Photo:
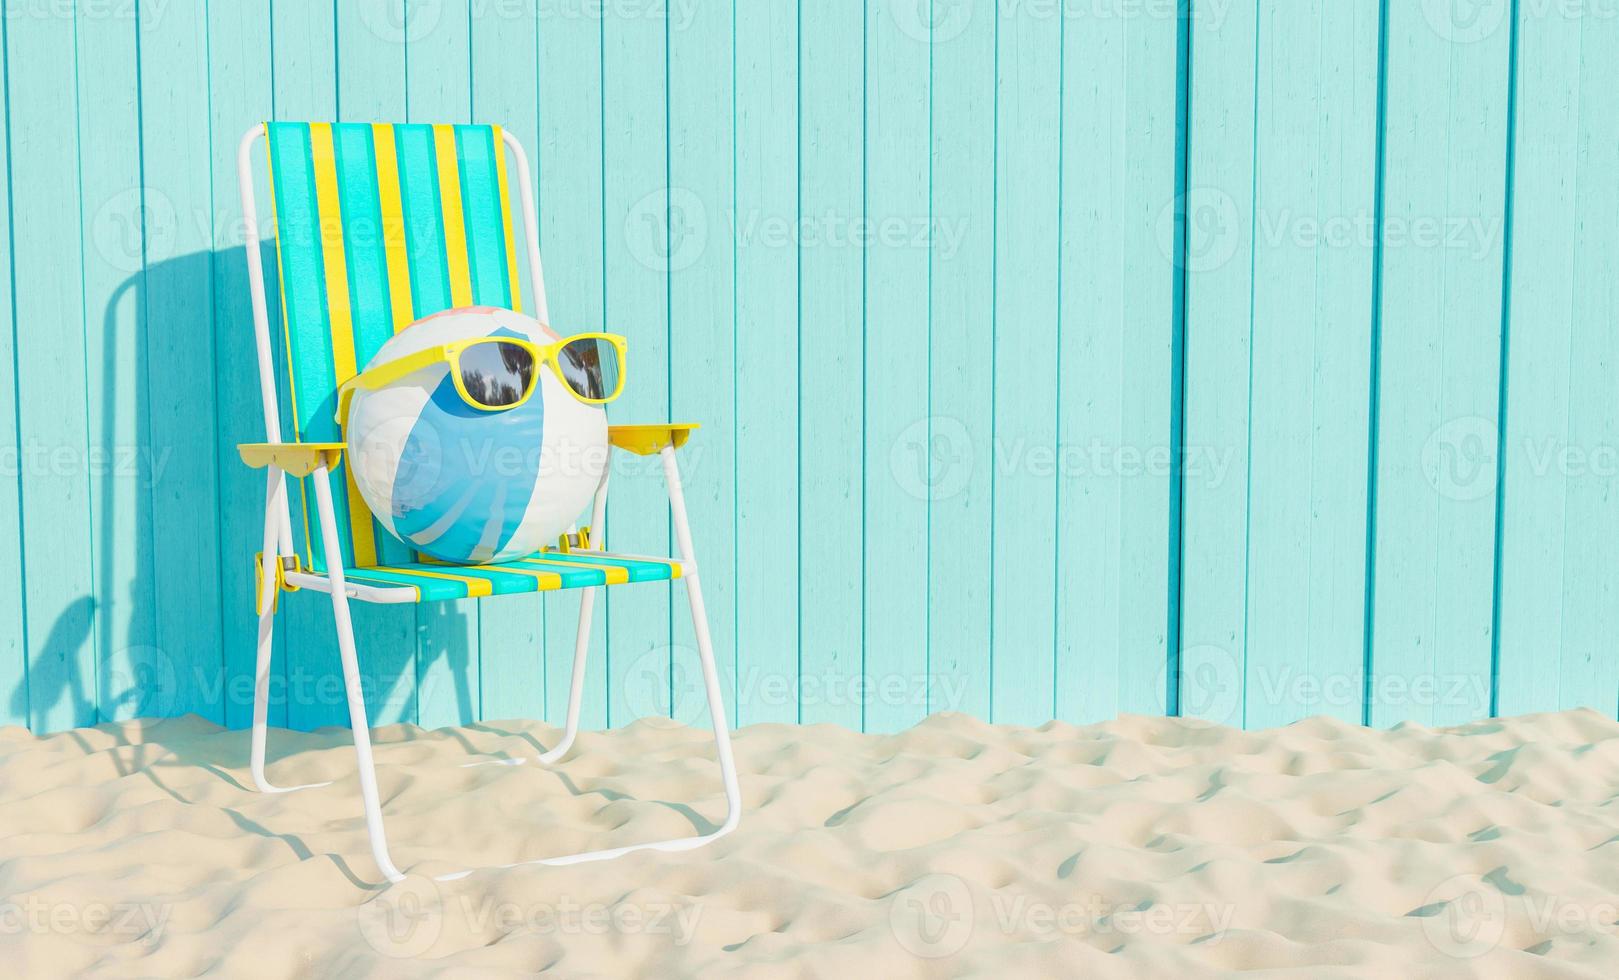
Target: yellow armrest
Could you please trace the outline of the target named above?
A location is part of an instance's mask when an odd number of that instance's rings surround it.
[[[262,468],[273,465],[292,475],[300,477],[309,475],[323,463],[329,471],[340,463],[345,447],[344,443],[250,443],[238,445],[238,452],[245,463],[254,468]]]
[[[609,441],[612,446],[640,455],[658,454],[665,446],[672,446],[677,449],[683,445],[692,431],[700,427],[698,423],[662,423],[638,425],[609,425]]]

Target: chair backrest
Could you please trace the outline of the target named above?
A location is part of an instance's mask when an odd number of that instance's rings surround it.
[[[266,122],[285,352],[284,374],[273,383],[285,397],[280,415],[294,430],[281,438],[302,442],[341,441],[334,417],[336,387],[363,367],[389,337],[423,316],[472,304],[521,310],[503,136],[498,126],[470,125]],[[356,566],[414,560],[409,549],[382,530],[355,489],[349,465],[332,484],[344,564]],[[291,501],[293,514],[302,509],[302,549],[313,569],[326,566],[308,483],[301,502]],[[543,290],[534,250],[536,305],[543,317]],[[531,206],[525,165],[520,174],[524,203]]]

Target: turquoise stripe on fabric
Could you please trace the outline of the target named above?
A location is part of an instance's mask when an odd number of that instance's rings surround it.
[[[295,428],[300,438],[312,434],[333,387],[323,255],[320,246],[317,203],[307,123],[269,123],[267,129],[275,196],[276,230],[290,350],[288,354],[294,386]],[[324,413],[329,422],[332,408],[327,406]]]
[[[493,595],[518,594],[539,591],[539,580],[532,575],[517,571],[505,571],[499,566],[480,568],[452,565],[406,563],[385,567],[370,567],[347,569],[344,574],[356,583],[378,586],[411,586],[417,588],[419,601],[438,601],[468,598],[468,588],[463,582],[436,576],[445,574],[481,579],[490,582]],[[535,556],[543,565],[530,561],[500,563],[513,568],[555,573],[560,578],[562,590],[605,585],[606,577],[602,569],[570,566],[593,560],[588,556],[547,556]],[[667,580],[671,578],[669,566],[662,563],[620,558],[596,558],[594,563],[624,567],[629,575],[628,583]],[[438,573],[433,575],[414,575],[413,571]]]
[[[511,286],[508,280],[508,265],[495,159],[493,129],[488,126],[459,125],[454,128],[473,303],[510,309],[511,304]]]
[[[495,594],[505,594],[538,591],[538,581],[534,576],[516,572],[505,572],[490,568],[476,568],[465,566],[448,565],[444,566],[424,566],[427,570],[444,572],[486,579],[493,582]],[[604,584],[605,577],[599,574],[583,575],[564,573],[560,575],[562,581],[561,588],[575,588]],[[511,563],[514,567],[531,568],[536,571],[544,572],[553,570],[519,562]]]
[[[393,336],[392,312],[389,294],[371,127],[367,124],[334,124],[334,145],[336,153],[338,185],[343,211],[343,228],[357,369],[363,370],[382,345]]]
[[[389,290],[372,127],[368,124],[348,123],[332,126],[337,178],[343,214],[344,244],[349,286],[356,369],[363,370],[393,333],[393,313]],[[373,534],[379,562],[385,565],[409,563],[414,557],[410,549],[382,527],[373,517]]]
[[[415,320],[449,308],[451,303],[433,134],[431,126],[423,124],[395,125],[396,156],[400,176],[401,196]]]
[[[467,598],[469,593],[465,583],[432,575],[413,575],[411,571],[419,571],[463,576],[489,581],[493,595],[518,594],[539,591],[539,580],[529,574],[460,566],[440,566],[408,564],[391,567],[369,567],[345,570],[356,582],[364,580],[375,584],[416,586],[420,591],[420,602]],[[561,580],[561,588],[566,589],[603,585],[606,577],[599,570],[587,569],[574,570],[534,566],[523,563],[522,567],[556,572]]]
[[[275,197],[276,229],[285,309],[296,440],[303,441],[336,441],[339,431],[332,416],[335,406],[330,324],[309,123],[271,123],[266,127]],[[310,477],[301,481],[310,565],[316,572],[325,568],[325,557],[316,517]],[[348,516],[346,480],[332,480],[334,512],[342,541],[347,541]]]
[[[643,561],[617,556],[610,559],[602,556],[579,555],[547,552],[532,557],[548,561],[589,563],[620,566],[627,570],[630,582],[653,581],[673,578],[672,570],[669,565],[659,562]]]

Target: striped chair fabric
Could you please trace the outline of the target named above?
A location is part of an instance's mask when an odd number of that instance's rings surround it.
[[[467,125],[270,122],[266,124],[286,365],[281,401],[294,442],[339,442],[342,437],[333,416],[337,386],[370,360],[389,337],[422,317],[447,309],[479,304],[521,310],[504,149],[498,126]],[[670,579],[679,576],[678,561],[608,555],[542,553],[515,561],[476,567],[430,564],[381,528],[361,499],[345,464],[332,486],[346,577],[368,586],[414,586],[421,601]],[[295,525],[302,523],[305,560],[313,571],[324,571],[327,559],[313,521],[313,494],[305,477],[301,505],[293,503]]]

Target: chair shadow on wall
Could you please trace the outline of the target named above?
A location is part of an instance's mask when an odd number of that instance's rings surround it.
[[[265,475],[239,462],[235,444],[265,440],[253,323],[242,249],[237,245],[155,261],[120,282],[91,325],[87,354],[90,395],[90,450],[106,460],[91,472],[92,591],[62,608],[36,661],[62,658],[67,669],[32,672],[11,694],[11,708],[38,727],[68,727],[44,720],[71,717],[74,726],[137,718],[194,714],[235,729],[251,724],[256,635],[253,556],[262,546]],[[462,724],[475,720],[473,626],[461,603],[383,606],[354,603],[355,625],[371,723],[418,722],[418,681],[431,675],[453,682],[453,710]],[[280,596],[271,701],[271,724],[298,729],[349,724],[329,597],[307,590]],[[275,363],[284,364],[273,242],[265,242],[260,252],[266,273]],[[173,462],[183,456],[212,463],[216,480],[176,478]],[[185,411],[185,388],[213,394],[213,411]],[[193,556],[218,569],[218,584],[199,579]],[[301,535],[298,485],[291,483],[295,540]],[[240,758],[211,760],[220,765],[247,764],[245,736]],[[213,362],[187,366],[183,357],[205,358],[211,349]],[[279,395],[286,438],[286,393],[283,379]],[[218,622],[218,637],[194,624]],[[94,676],[83,669],[88,647]],[[272,759],[282,754],[271,737]]]

